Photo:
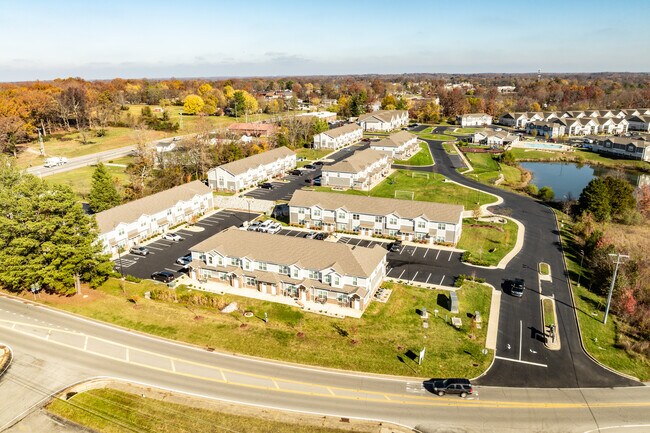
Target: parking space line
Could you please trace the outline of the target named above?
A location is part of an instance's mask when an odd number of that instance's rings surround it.
[[[437,250],[439,251],[437,252],[435,260],[437,260],[439,255],[440,255],[441,250]]]
[[[450,261],[452,257],[453,253],[453,251],[451,251],[449,256],[448,261]]]
[[[431,249],[427,248],[425,250],[425,255],[424,253],[423,259],[426,258],[427,255],[429,250]]]
[[[440,281],[439,285],[442,285],[445,277],[445,275],[443,275]]]
[[[162,248],[160,248],[152,246],[152,244],[149,244],[148,246],[147,244],[147,248],[161,251],[164,249]]]
[[[358,246],[363,242],[363,239],[360,239],[358,243],[355,245]]]
[[[418,247],[414,247],[411,253],[411,256],[413,256],[417,248]]]
[[[415,275],[411,278],[411,281],[415,281],[419,271],[416,271]]]
[[[389,275],[393,268],[389,268],[386,273],[387,277]]]
[[[179,272],[179,271],[174,269],[168,268],[164,268],[164,270],[172,272]]]
[[[401,279],[401,278],[405,272],[405,270],[402,270],[402,271],[399,277],[397,277],[397,279]]]
[[[296,231],[296,235],[295,233],[294,237],[297,237],[301,235],[303,233],[299,231]]]
[[[426,279],[425,284],[428,284],[428,282],[432,274],[430,272]]]
[[[402,247],[399,253],[401,255],[403,252],[405,248],[405,246],[402,246]]]

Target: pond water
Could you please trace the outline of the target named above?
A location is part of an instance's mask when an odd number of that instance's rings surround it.
[[[583,165],[572,163],[540,162],[521,162],[521,167],[532,173],[532,178],[531,183],[540,188],[544,186],[548,186],[552,188],[555,193],[555,199],[560,200],[565,197],[575,199],[577,199],[584,188],[595,176],[602,177],[609,175],[623,177],[631,183],[634,187],[650,183],[650,176],[634,172],[621,170],[614,170],[597,166]]]

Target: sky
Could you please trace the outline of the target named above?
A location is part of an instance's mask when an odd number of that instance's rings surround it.
[[[87,79],[136,78],[273,76],[353,74],[524,72],[598,72],[606,71],[650,72],[650,43],[647,21],[650,11],[650,0],[554,0],[538,1],[484,0],[409,1],[359,0],[296,1],[282,0],[174,0],[0,0],[0,81],[46,80],[73,76]]]

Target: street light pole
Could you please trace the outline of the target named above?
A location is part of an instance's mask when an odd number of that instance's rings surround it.
[[[578,273],[578,278],[577,285],[580,286],[580,279],[582,271],[583,262],[584,258],[584,250],[581,250],[581,256],[580,269]]]
[[[610,285],[607,301],[603,324],[606,324],[610,307],[611,301],[612,296],[618,270],[619,264],[623,263],[622,259],[628,259],[630,255],[625,255],[616,253],[618,254],[608,254],[610,258],[615,259],[615,267],[611,284]]]

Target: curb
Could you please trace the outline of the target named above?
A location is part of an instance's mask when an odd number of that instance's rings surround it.
[[[574,291],[571,281],[568,277],[569,274],[561,234],[560,224],[556,214],[549,205],[545,206],[549,209],[554,217],[556,224],[556,228],[558,232],[558,239],[560,243],[560,250],[562,254],[564,270],[564,274],[567,276],[567,280],[572,303],[573,314],[578,330],[580,345],[584,354],[596,364],[609,371],[622,377],[636,381],[641,383],[639,378],[618,371],[604,364],[591,355],[587,350],[584,344],[582,331],[577,314]]]
[[[13,352],[10,346],[6,345],[4,345],[2,349],[3,350],[3,354],[1,358],[0,359],[2,359],[2,363],[0,363],[0,379],[9,368],[13,360]]]
[[[544,345],[550,350],[561,350],[561,343],[560,339],[558,321],[558,317],[554,297],[540,295],[540,303],[542,322],[542,328],[544,331]],[[545,315],[544,310],[544,301],[549,299],[552,304],[553,308],[554,318],[555,336],[556,340],[551,343],[546,335]]]

